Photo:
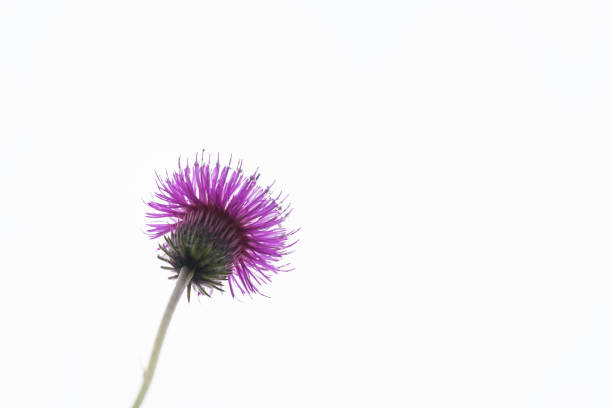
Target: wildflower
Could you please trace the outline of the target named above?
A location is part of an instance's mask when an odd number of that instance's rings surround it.
[[[168,264],[165,268],[173,271],[176,284],[167,305],[159,327],[141,387],[132,408],[140,407],[151,383],[168,326],[182,292],[186,289],[188,300],[193,287],[200,293],[210,296],[214,290],[223,291],[223,283],[227,281],[231,294],[235,297],[234,286],[243,294],[259,293],[258,286],[270,279],[270,274],[285,270],[286,265],[279,267],[278,262],[293,244],[288,238],[297,231],[288,231],[281,225],[291,211],[288,207],[281,207],[286,198],[270,196],[270,187],[263,188],[256,183],[259,177],[257,171],[248,178],[243,173],[241,160],[235,170],[230,165],[221,166],[218,159],[215,164],[200,162],[197,155],[193,166],[182,167],[179,158],[178,171],[163,179],[157,175],[158,191],[155,196],[158,200],[147,203],[152,210],[146,216],[157,221],[150,223],[148,231],[152,238],[164,237],[164,241],[159,248],[163,254],[158,257]]]

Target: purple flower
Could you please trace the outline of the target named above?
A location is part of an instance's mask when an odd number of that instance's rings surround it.
[[[286,199],[282,194],[272,197],[269,187],[263,188],[256,183],[260,175],[256,172],[248,177],[243,174],[241,160],[235,169],[231,167],[231,161],[225,166],[220,166],[218,157],[215,165],[205,160],[200,161],[197,155],[194,165],[182,168],[180,158],[177,171],[163,179],[157,174],[157,183],[159,191],[155,194],[156,200],[147,204],[155,211],[145,214],[150,218],[158,221],[148,224],[151,238],[164,237],[165,242],[159,247],[165,254],[159,257],[170,265],[164,267],[175,272],[175,279],[183,266],[195,271],[187,290],[188,297],[193,284],[200,293],[208,295],[215,289],[222,291],[222,284],[227,280],[232,296],[235,296],[235,287],[243,294],[259,293],[258,286],[269,280],[271,274],[287,270],[285,265],[277,265],[281,259],[295,243],[288,240],[298,230],[288,231],[281,225],[292,210],[281,206]]]

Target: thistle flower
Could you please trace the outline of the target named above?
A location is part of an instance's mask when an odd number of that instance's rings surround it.
[[[275,198],[270,193],[271,186],[263,188],[257,184],[258,172],[248,177],[243,174],[241,160],[234,170],[231,166],[231,161],[225,166],[221,166],[218,157],[215,164],[211,164],[210,157],[205,164],[197,155],[193,166],[182,167],[179,159],[178,170],[164,179],[157,175],[158,192],[154,194],[157,200],[147,203],[153,211],[146,214],[152,220],[148,232],[153,239],[164,236],[159,248],[163,255],[158,255],[167,265],[162,267],[173,271],[176,284],[162,318],[141,387],[132,408],[140,407],[151,383],[168,326],[182,292],[186,289],[188,300],[192,289],[208,296],[215,290],[223,291],[223,285],[226,281],[234,298],[236,288],[243,294],[260,293],[258,286],[270,280],[270,275],[285,270],[286,265],[278,265],[280,260],[295,242],[289,242],[290,237],[297,231],[288,231],[281,225],[291,211],[288,207],[281,207],[286,198],[279,193]]]
[[[179,159],[178,170],[164,179],[157,175],[158,192],[154,196],[158,199],[147,204],[155,211],[147,213],[148,217],[158,221],[150,224],[148,231],[152,238],[165,237],[160,249],[164,254],[160,259],[170,265],[164,267],[175,272],[175,277],[184,265],[195,272],[187,291],[188,297],[193,284],[201,294],[210,295],[214,289],[222,291],[223,282],[227,281],[231,294],[235,296],[235,287],[243,294],[259,293],[258,286],[270,280],[270,275],[285,270],[287,265],[278,266],[278,262],[295,242],[289,242],[289,238],[296,231],[288,231],[281,225],[291,211],[289,207],[281,207],[287,197],[280,193],[274,198],[270,193],[271,186],[262,189],[257,183],[259,176],[257,171],[248,178],[243,174],[241,160],[235,170],[231,166],[231,157],[228,165],[221,166],[218,157],[215,164],[201,162],[197,156],[193,166],[182,167]]]

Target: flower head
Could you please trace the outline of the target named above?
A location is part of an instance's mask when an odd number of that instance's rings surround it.
[[[188,296],[192,285],[201,293],[208,295],[215,289],[222,291],[222,285],[226,280],[233,297],[236,288],[243,294],[259,293],[258,286],[270,279],[270,274],[285,270],[286,265],[279,266],[278,262],[294,243],[288,240],[297,230],[288,231],[281,225],[291,211],[288,206],[281,207],[286,198],[279,193],[275,198],[270,193],[271,186],[263,188],[256,183],[259,177],[257,170],[252,176],[244,176],[241,160],[235,169],[231,167],[231,157],[228,165],[221,166],[218,157],[216,163],[204,162],[202,154],[201,160],[197,155],[194,164],[183,167],[179,158],[178,170],[164,179],[157,174],[158,192],[154,194],[156,199],[147,205],[155,211],[145,214],[156,221],[149,224],[149,234],[154,238],[165,237],[160,249],[165,254],[159,258],[170,264],[164,268],[172,270],[177,274],[182,267],[187,267],[195,272],[187,291]]]

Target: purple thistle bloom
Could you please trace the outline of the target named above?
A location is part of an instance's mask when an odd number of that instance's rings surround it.
[[[159,246],[165,255],[159,258],[170,264],[164,268],[175,271],[177,277],[180,269],[185,265],[195,272],[187,290],[188,297],[193,284],[200,293],[208,295],[215,289],[222,291],[221,285],[227,280],[231,294],[235,297],[235,287],[243,294],[259,293],[258,286],[270,280],[270,274],[285,271],[286,265],[279,266],[278,262],[297,241],[289,242],[289,237],[298,230],[288,231],[281,225],[291,211],[289,207],[280,207],[286,199],[280,193],[274,198],[270,193],[270,186],[263,188],[256,184],[259,176],[257,171],[249,177],[243,175],[241,160],[236,169],[231,168],[231,161],[225,166],[220,166],[218,157],[216,164],[211,164],[210,157],[205,163],[202,156],[202,162],[198,162],[198,155],[193,166],[182,167],[179,159],[178,170],[164,179],[157,175],[158,192],[154,194],[157,200],[148,202],[148,206],[155,210],[146,214],[150,218],[159,221],[147,225],[152,239],[164,236],[165,243]]]

